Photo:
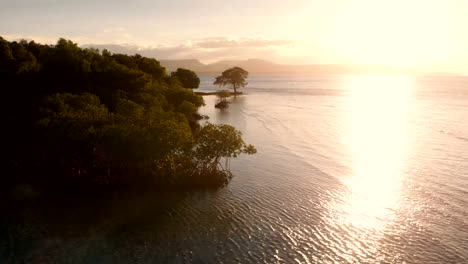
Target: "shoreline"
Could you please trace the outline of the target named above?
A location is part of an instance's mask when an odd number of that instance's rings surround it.
[[[218,93],[215,91],[213,92],[193,92],[196,94],[202,96],[211,95],[215,95]],[[243,95],[243,92],[239,92],[233,93],[235,92],[229,92],[229,96],[238,95]]]

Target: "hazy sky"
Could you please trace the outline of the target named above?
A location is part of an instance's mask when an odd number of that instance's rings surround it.
[[[55,43],[60,36],[82,44],[122,44],[131,45],[128,49],[151,48],[160,59],[198,58],[206,62],[224,59],[262,58],[284,63],[333,63],[337,62],[376,63],[407,66],[418,65],[435,65],[439,68],[468,72],[468,0],[280,0],[248,0],[226,1],[204,0],[50,0],[0,0],[0,35],[10,40],[21,38],[32,39],[44,43]]]

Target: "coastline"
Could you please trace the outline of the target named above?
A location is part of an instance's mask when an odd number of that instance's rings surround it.
[[[215,91],[213,92],[193,92],[197,95],[204,96],[211,95],[215,95],[218,93]],[[238,95],[243,95],[243,92],[239,92],[233,93],[235,92],[229,92],[229,96]]]

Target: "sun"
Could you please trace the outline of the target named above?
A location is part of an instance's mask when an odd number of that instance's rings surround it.
[[[373,0],[358,0],[344,6],[337,17],[335,26],[330,35],[328,41],[333,51],[352,63],[373,64],[380,64],[396,66],[412,66],[442,63],[450,58],[454,43],[450,29],[451,21],[450,11],[442,1],[402,0],[385,1]]]

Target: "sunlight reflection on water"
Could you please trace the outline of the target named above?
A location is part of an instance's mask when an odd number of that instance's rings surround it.
[[[351,156],[352,175],[344,181],[349,190],[344,198],[345,202],[342,209],[344,222],[360,228],[379,230],[383,228],[385,224],[392,220],[395,211],[398,207],[401,185],[408,149],[409,120],[411,93],[414,88],[413,79],[407,76],[393,75],[355,75],[345,79],[344,84],[346,90],[350,92],[349,103],[349,110],[345,114],[345,118],[348,129],[344,133],[344,142]]]

